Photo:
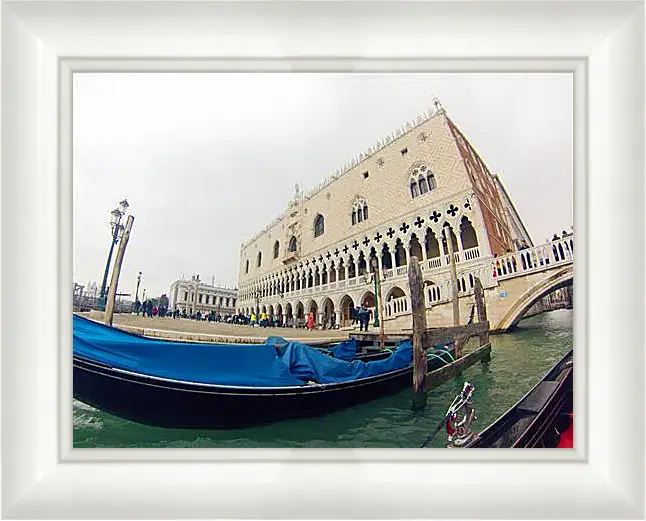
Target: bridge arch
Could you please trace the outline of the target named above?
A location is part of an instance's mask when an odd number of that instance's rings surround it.
[[[494,328],[496,330],[507,330],[515,327],[532,305],[551,292],[573,283],[573,266],[571,265],[559,270],[548,277],[540,281],[523,293],[509,308]]]

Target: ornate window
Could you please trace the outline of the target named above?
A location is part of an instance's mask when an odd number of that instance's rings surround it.
[[[436,180],[434,175],[426,165],[416,165],[411,172],[410,181],[410,187],[411,197],[414,198],[420,195],[430,192],[436,188],[437,186]]]
[[[368,219],[368,205],[366,201],[362,199],[357,199],[354,204],[352,210],[351,219],[352,225],[354,225]]]
[[[314,238],[318,237],[324,233],[324,218],[323,216],[319,214],[316,218],[314,222]]]
[[[297,241],[295,236],[292,236],[289,243],[289,252],[296,252],[297,250]]]
[[[278,257],[279,255],[279,241],[275,241],[274,248],[274,259]]]

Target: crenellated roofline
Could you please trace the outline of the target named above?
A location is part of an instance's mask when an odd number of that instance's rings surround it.
[[[403,125],[383,138],[378,140],[376,144],[357,154],[351,159],[326,177],[322,181],[306,192],[299,195],[302,203],[309,200],[332,183],[363,162],[371,158],[376,154],[395,141],[437,116],[446,114],[445,110],[435,97],[434,102],[435,107],[418,114],[414,119],[408,121]],[[249,239],[241,244],[241,250],[248,246],[282,220],[288,211],[284,211],[261,230],[255,234]]]

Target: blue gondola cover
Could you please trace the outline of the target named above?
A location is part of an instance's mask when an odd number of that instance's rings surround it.
[[[74,356],[122,370],[139,374],[176,380],[231,386],[258,387],[278,387],[301,386],[310,383],[323,384],[350,381],[406,368],[411,364],[412,347],[409,341],[401,343],[390,357],[383,360],[368,362],[342,360],[341,356],[348,357],[352,351],[356,352],[356,340],[340,343],[334,358],[304,344],[285,340],[279,337],[271,337],[263,344],[218,344],[173,342],[154,339],[132,334],[74,315],[73,322],[73,348]]]

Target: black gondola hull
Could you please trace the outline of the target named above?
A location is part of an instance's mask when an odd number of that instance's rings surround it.
[[[282,388],[265,388],[229,387],[163,379],[119,370],[83,359],[74,357],[73,392],[75,398],[85,403],[117,416],[140,423],[171,428],[213,429],[226,428],[241,428],[295,418],[317,416],[359,404],[400,391],[411,385],[412,367],[350,382]],[[429,360],[429,371],[440,365],[437,360]]]
[[[511,408],[464,447],[471,448],[535,448],[556,447],[559,442],[559,437],[569,423],[573,408],[573,368],[572,363],[573,351],[570,351],[546,374],[544,378]]]

